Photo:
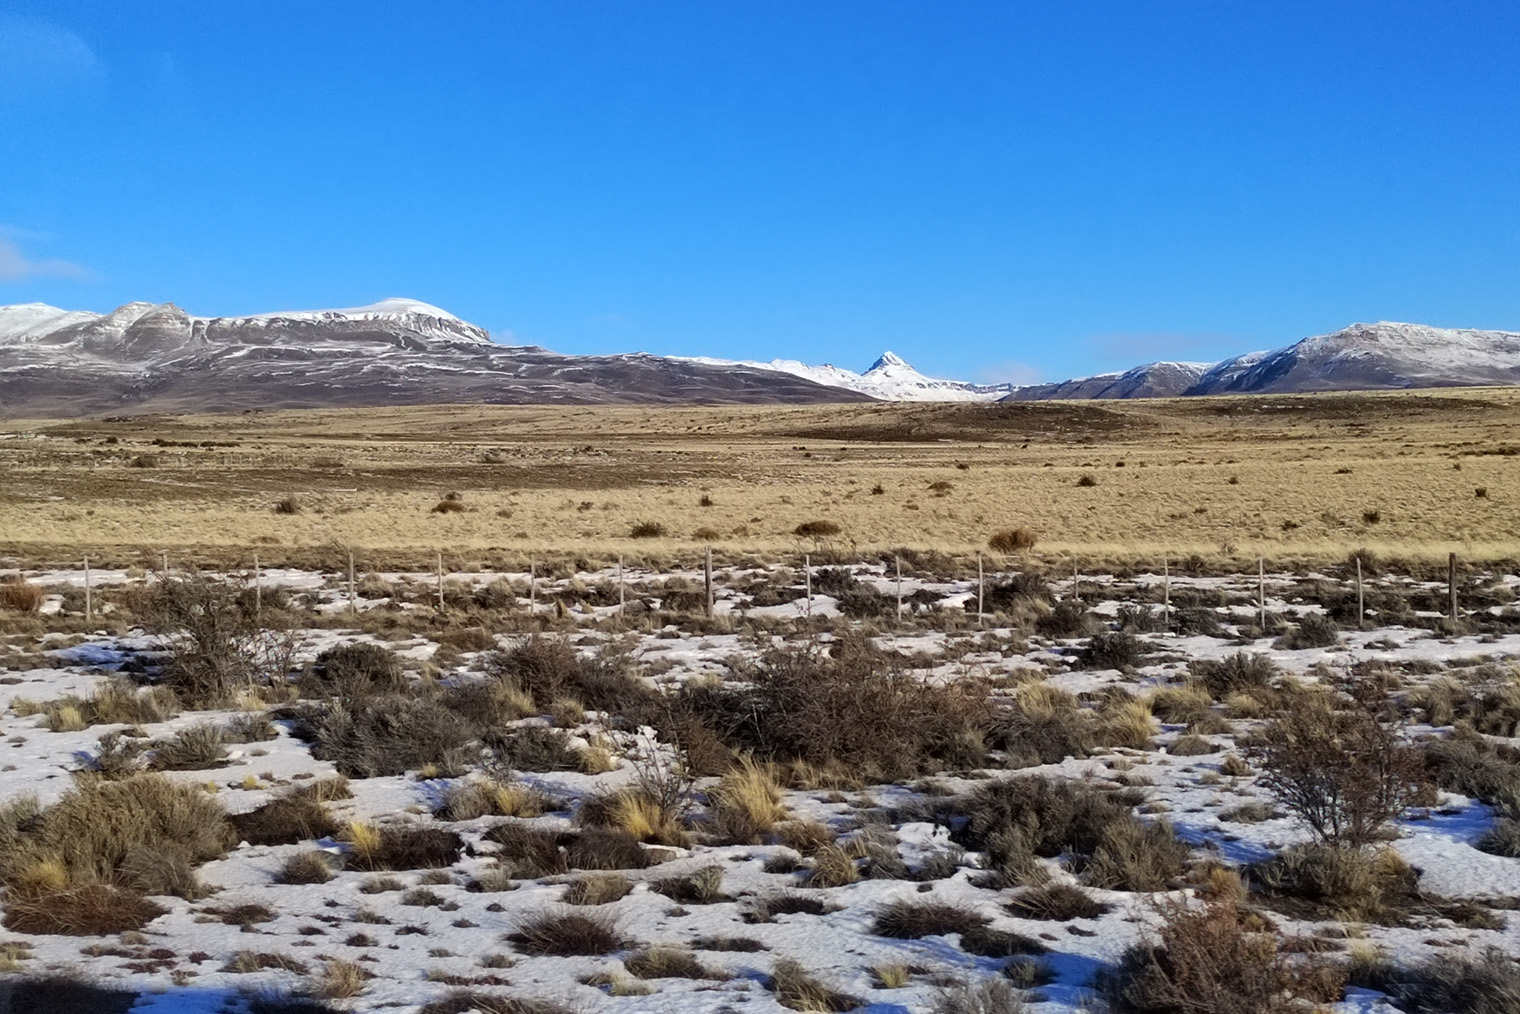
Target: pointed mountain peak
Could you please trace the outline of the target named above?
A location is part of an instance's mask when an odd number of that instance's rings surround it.
[[[905,368],[911,370],[912,368],[906,361],[891,351],[885,351],[873,364],[867,372],[869,373],[889,368]]]

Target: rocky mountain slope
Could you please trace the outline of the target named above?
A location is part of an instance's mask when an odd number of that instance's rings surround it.
[[[483,330],[431,305],[410,300],[391,299],[356,309],[265,314],[233,318],[196,318],[172,304],[131,303],[108,314],[70,312],[38,304],[0,307],[0,413],[11,417],[77,415],[128,409],[170,411],[469,402],[517,404],[574,403],[806,403],[867,400],[864,394],[779,371],[646,355],[563,356],[538,347],[499,345]]]

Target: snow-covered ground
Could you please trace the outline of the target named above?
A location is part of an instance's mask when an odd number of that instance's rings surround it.
[[[353,798],[331,804],[337,819],[449,828],[470,846],[448,870],[375,874],[344,869],[323,885],[281,885],[275,876],[289,856],[315,848],[340,856],[348,846],[331,838],[295,845],[241,845],[199,871],[215,892],[203,900],[157,899],[168,911],[136,938],[29,935],[0,929],[0,947],[23,940],[31,949],[12,975],[67,972],[140,990],[139,1012],[213,1012],[250,991],[302,991],[330,958],[356,962],[372,975],[359,995],[333,1004],[351,1010],[409,1009],[444,996],[459,983],[489,993],[554,1000],[581,1011],[784,1011],[765,984],[777,960],[788,957],[878,1014],[924,1010],[944,984],[999,975],[1006,959],[968,955],[953,935],[900,941],[872,934],[873,919],[891,900],[938,900],[974,907],[1002,929],[1042,942],[1052,981],[1031,994],[1036,1014],[1092,1010],[1092,974],[1115,961],[1155,918],[1148,894],[1095,890],[1107,913],[1062,924],[1017,917],[1003,907],[1014,892],[981,886],[976,854],[957,854],[934,823],[886,818],[884,808],[934,799],[906,786],[868,786],[863,792],[789,790],[784,801],[794,818],[822,821],[849,839],[885,819],[910,870],[937,855],[953,857],[953,873],[931,880],[865,879],[839,887],[810,889],[780,860],[799,857],[782,843],[658,849],[659,864],[624,874],[635,883],[627,897],[599,908],[615,916],[629,947],[610,956],[540,957],[520,953],[505,937],[534,914],[561,911],[569,876],[517,880],[511,891],[472,890],[469,885],[495,865],[481,836],[502,817],[446,822],[432,815],[453,780],[410,773],[352,781]],[[1085,669],[1074,641],[1044,638],[974,617],[976,583],[923,576],[897,578],[878,565],[854,570],[887,604],[872,622],[876,646],[912,658],[929,681],[1038,677],[1074,694],[1117,688],[1138,695],[1181,683],[1191,660],[1221,658],[1243,650],[1268,655],[1284,672],[1307,680],[1372,659],[1404,667],[1408,686],[1510,665],[1520,654],[1520,632],[1445,636],[1426,628],[1391,626],[1343,632],[1334,646],[1294,650],[1244,637],[1258,610],[1256,578],[1168,578],[1170,595],[1219,594],[1231,601],[1211,609],[1226,627],[1219,636],[1142,633],[1151,653],[1132,671]],[[766,640],[794,635],[829,642],[842,628],[841,593],[801,597],[802,574],[789,572],[779,604],[756,605],[745,591],[764,572],[718,571],[713,625],[703,632],[639,620],[617,629],[618,599],[570,590],[617,587],[616,570],[534,583],[532,604],[574,627],[582,650],[617,639],[656,685],[726,678]],[[1019,772],[1144,787],[1147,813],[1164,814],[1198,855],[1237,865],[1264,858],[1307,836],[1286,814],[1247,824],[1223,816],[1243,803],[1268,800],[1253,775],[1221,774],[1221,766],[1252,723],[1238,721],[1212,739],[1221,749],[1195,757],[1168,753],[1183,728],[1161,725],[1150,749],[1111,749]],[[112,725],[54,733],[17,703],[84,695],[155,641],[135,631],[127,636],[9,637],[0,646],[0,720],[0,804],[26,792],[49,804],[69,789]],[[1485,805],[1444,793],[1439,806],[1401,821],[1393,847],[1421,872],[1422,891],[1449,899],[1520,899],[1520,861],[1481,853],[1472,844],[1494,821]],[[273,740],[235,745],[223,766],[168,775],[207,788],[233,814],[251,811],[295,784],[334,772],[281,720]],[[1520,921],[1480,930],[1429,919],[1403,927],[1302,921],[1274,914],[1284,936],[1355,935],[1380,946],[1400,962],[1493,946],[1520,955]],[[641,757],[660,745],[591,714],[566,730],[586,742],[600,735],[616,746],[617,769],[603,774],[518,772],[520,780],[566,804],[532,823],[567,827],[581,799],[634,779]],[[397,605],[391,598],[353,597],[342,579],[297,571],[264,571],[263,586],[309,596],[308,607],[335,620]],[[592,982],[639,983],[623,967],[631,952],[653,944],[692,948],[713,977],[648,980],[650,996]],[[1108,618],[1140,599],[1154,606],[1161,576],[1082,578],[1083,604]],[[702,574],[627,572],[623,581],[633,617],[646,617],[669,585],[701,589]],[[723,901],[679,904],[650,885],[709,866],[721,867]],[[471,573],[446,576],[449,594],[514,583],[518,610],[528,609],[527,573]],[[751,921],[757,900],[795,891],[823,900],[823,911]],[[1271,575],[1265,606],[1270,611],[1316,612],[1319,604],[1297,600],[1301,576]],[[300,663],[333,645],[372,636],[328,626],[301,631]],[[188,712],[141,730],[155,740],[204,722],[226,722],[235,712]],[[309,970],[229,971],[229,962],[245,950],[288,958]],[[481,668],[481,654],[463,651],[431,678],[468,679]],[[389,645],[418,667],[434,657],[438,644],[423,636]],[[83,585],[83,572],[26,573],[57,595]],[[966,793],[985,781],[989,771],[938,777],[937,793]],[[377,581],[422,595],[436,578],[426,574],[381,574]],[[216,913],[246,905],[264,906],[272,917],[244,925],[224,923]],[[1391,1010],[1375,993],[1352,989],[1339,1012]],[[904,965],[907,983],[890,989],[875,969]],[[143,580],[97,570],[96,588]],[[1043,860],[1056,880],[1074,880],[1058,860]],[[748,950],[713,950],[721,939],[743,939]],[[1492,587],[1513,589],[1520,578],[1494,574]],[[380,876],[394,876],[400,888],[375,891]],[[1073,593],[1070,580],[1052,584],[1058,596]],[[764,633],[744,632],[746,620],[763,622]]]

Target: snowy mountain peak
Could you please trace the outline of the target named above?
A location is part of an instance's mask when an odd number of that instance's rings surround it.
[[[888,369],[903,369],[910,370],[914,369],[906,361],[891,351],[885,351],[872,365],[866,372],[869,374]]]

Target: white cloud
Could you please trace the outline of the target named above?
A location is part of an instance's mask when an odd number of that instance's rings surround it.
[[[0,237],[0,282],[16,281],[42,277],[83,279],[90,276],[88,270],[74,263],[58,259],[33,259],[26,256],[16,244]]]

